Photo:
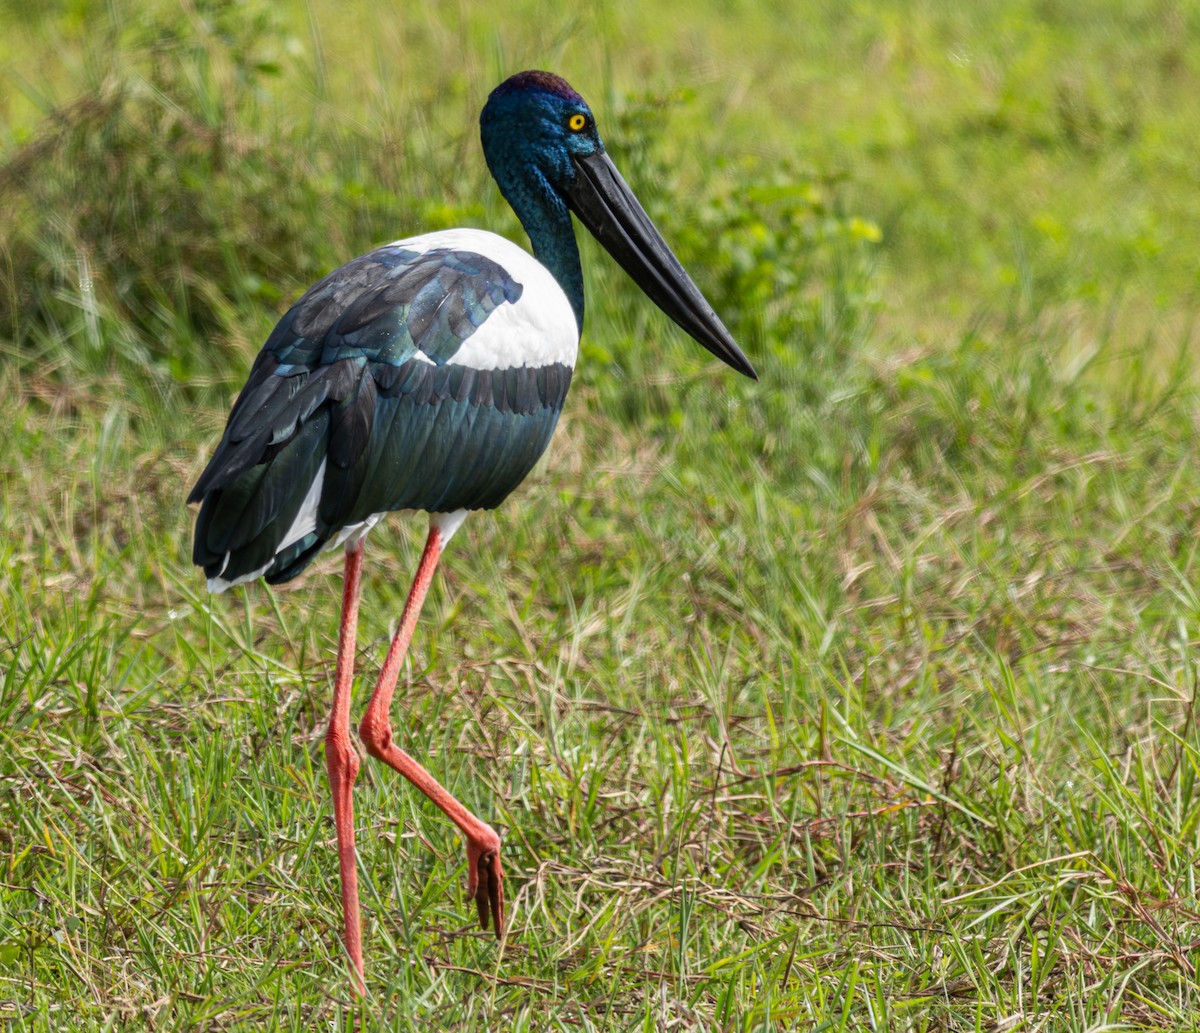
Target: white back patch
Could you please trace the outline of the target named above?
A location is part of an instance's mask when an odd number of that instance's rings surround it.
[[[573,310],[564,292],[550,272],[525,250],[503,237],[488,231],[473,229],[452,229],[396,241],[391,245],[422,253],[441,248],[479,254],[499,264],[523,289],[520,299],[514,304],[505,303],[498,307],[446,363],[484,370],[498,370],[526,366],[535,367],[558,363],[573,368],[578,354],[579,334]]]

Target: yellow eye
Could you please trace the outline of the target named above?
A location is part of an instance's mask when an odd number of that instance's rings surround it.
[[[581,131],[586,127],[587,121],[586,117],[582,113],[577,113],[572,115],[568,121],[568,126],[572,131],[577,132]]]

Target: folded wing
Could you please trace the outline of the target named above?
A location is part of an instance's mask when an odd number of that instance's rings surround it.
[[[445,246],[417,251],[402,244],[380,248],[339,268],[309,290],[281,319],[261,351],[231,412],[224,436],[188,499],[201,504],[192,556],[216,590],[263,575],[272,584],[293,578],[326,546],[366,529],[387,511],[410,508],[437,512],[496,507],[525,476],[548,444],[570,382],[571,364],[555,361],[530,366],[519,362],[526,330],[521,314],[523,287],[502,265],[484,255]],[[493,355],[504,361],[479,361]]]

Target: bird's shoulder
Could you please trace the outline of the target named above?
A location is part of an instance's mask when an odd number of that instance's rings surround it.
[[[397,366],[414,359],[438,365],[447,363],[501,305],[518,303],[525,288],[506,265],[478,249],[461,246],[453,234],[431,234],[382,246],[338,267],[304,293],[277,324],[262,351],[275,359],[274,375],[286,375],[349,359]]]

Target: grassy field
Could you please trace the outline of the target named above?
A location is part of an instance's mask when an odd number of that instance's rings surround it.
[[[1195,327],[1200,291],[1200,15],[1188,4],[1067,0],[978,4],[600,3],[592,13],[531,3],[422,5],[11,0],[0,10],[0,385],[12,421],[0,452],[0,1024],[11,1030],[230,1029],[1095,1031],[1200,1029],[1200,738],[1195,710],[1200,632],[1200,429]],[[758,385],[736,378],[668,325],[590,241],[584,244],[590,318],[569,407],[545,462],[501,511],[468,520],[434,586],[398,693],[397,735],[503,836],[512,928],[502,945],[474,928],[456,830],[389,770],[365,762],[356,793],[370,999],[355,1003],[341,952],[336,850],[322,752],[336,644],[341,559],[327,555],[300,581],[209,597],[189,560],[192,515],[184,505],[257,349],[288,300],[343,259],[414,230],[464,224],[521,233],[486,174],[477,141],[477,112],[493,83],[524,66],[559,70],[591,100],[614,157],[760,370]],[[364,703],[401,606],[425,528],[394,519],[368,541],[357,694]]]

